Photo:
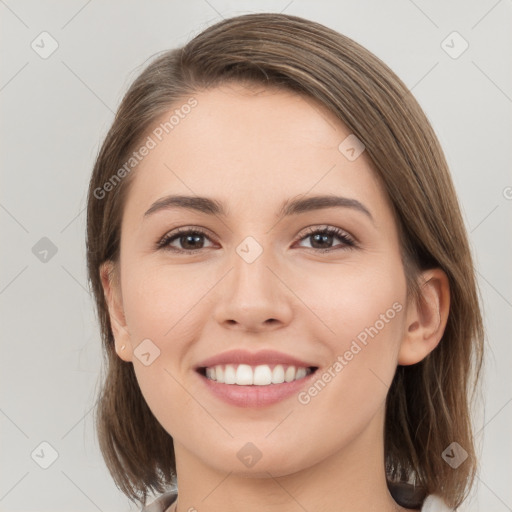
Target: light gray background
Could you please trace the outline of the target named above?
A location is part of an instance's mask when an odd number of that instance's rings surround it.
[[[183,44],[206,27],[222,18],[255,11],[280,11],[313,19],[352,37],[386,62],[409,86],[431,120],[446,153],[461,202],[474,253],[485,310],[488,348],[481,412],[474,417],[482,452],[481,466],[473,499],[463,508],[467,511],[504,512],[512,509],[512,446],[511,315],[512,301],[511,238],[512,194],[511,155],[512,115],[512,2],[508,0],[429,2],[425,0],[261,1],[192,0],[188,1],[26,1],[0,0],[1,73],[0,78],[1,124],[1,193],[0,200],[1,246],[0,303],[2,314],[0,425],[1,430],[0,511],[122,511],[135,510],[114,485],[101,458],[92,423],[92,412],[101,363],[99,335],[86,278],[84,241],[86,189],[94,159],[124,91],[153,54]],[[469,48],[455,60],[445,52],[440,43],[455,30],[469,43]],[[60,46],[45,60],[30,45],[44,30],[50,33]],[[31,250],[42,237],[48,237],[59,251],[42,262]],[[45,440],[59,456],[47,470],[37,464],[51,461],[51,451],[39,444]]]

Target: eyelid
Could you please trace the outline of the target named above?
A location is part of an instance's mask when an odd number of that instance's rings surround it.
[[[326,224],[322,225],[315,225],[307,227],[306,232],[302,232],[296,237],[296,242],[300,242],[317,233],[327,233],[332,236],[336,237],[343,242],[344,249],[348,249],[359,248],[360,244],[358,239],[346,230],[337,226]],[[337,251],[336,246],[331,248],[323,249],[309,248],[316,252],[324,252]]]
[[[157,241],[156,246],[157,249],[165,249],[170,248],[166,245],[173,239],[178,239],[180,234],[185,234],[194,233],[202,235],[216,242],[216,237],[211,234],[208,229],[197,226],[185,226],[174,229],[170,231],[165,234]],[[202,249],[192,251],[183,249],[175,249],[175,252],[198,252]],[[172,251],[174,249],[168,249]]]
[[[327,231],[334,232],[345,235],[353,241],[358,243],[358,239],[348,231],[340,227],[328,224],[314,224],[316,225],[309,226],[305,228],[305,232],[301,231],[297,237],[298,240],[317,232]]]

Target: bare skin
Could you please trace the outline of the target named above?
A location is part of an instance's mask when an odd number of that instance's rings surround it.
[[[397,367],[422,361],[438,344],[445,328],[449,307],[448,277],[438,268],[419,275],[425,304],[408,303],[396,224],[390,204],[365,152],[351,162],[337,147],[351,133],[331,113],[295,93],[231,84],[194,94],[198,104],[138,165],[127,199],[122,225],[119,282],[111,278],[109,263],[101,271],[119,357],[133,364],[142,393],[155,416],[174,440],[179,490],[177,509],[216,512],[294,512],[304,510],[319,512],[402,511],[387,489],[384,462],[383,432],[386,395]],[[238,407],[223,401],[209,391],[194,366],[204,359],[237,347],[253,352],[269,348],[314,363],[318,377],[329,370],[338,357],[350,350],[354,339],[372,325],[379,331],[353,355],[318,394],[295,395],[265,407]],[[335,195],[358,200],[371,215],[351,206],[323,208],[278,218],[283,201],[317,195]],[[162,208],[144,215],[158,200],[171,194],[214,198],[225,206],[226,217],[181,208]],[[177,237],[164,249],[155,246],[166,234],[188,227],[202,229],[206,235],[195,240]],[[150,365],[143,364],[133,351],[146,338],[161,351]],[[256,240],[263,252],[250,264],[236,250],[249,236]],[[256,446],[262,457],[250,468],[236,455],[247,442]],[[339,227],[347,237],[314,238],[308,228]]]

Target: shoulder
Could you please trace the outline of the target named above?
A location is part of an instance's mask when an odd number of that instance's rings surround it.
[[[425,498],[422,508],[421,507],[421,512],[452,512],[453,509],[449,508],[446,504],[442,498],[436,495],[430,495]]]
[[[171,491],[161,495],[151,503],[142,508],[140,512],[165,512],[168,507],[176,500],[177,496],[176,491]]]

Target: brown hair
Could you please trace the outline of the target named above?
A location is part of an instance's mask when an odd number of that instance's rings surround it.
[[[446,272],[450,286],[450,312],[443,337],[437,348],[418,364],[398,367],[387,397],[385,428],[385,464],[391,491],[394,483],[413,483],[418,494],[411,501],[394,493],[402,506],[420,506],[425,494],[439,493],[451,507],[458,506],[467,496],[477,470],[470,414],[470,405],[481,368],[484,336],[477,287],[467,236],[445,158],[430,123],[407,87],[381,60],[349,38],[315,22],[289,15],[267,13],[245,15],[224,20],[203,31],[183,47],[168,51],[156,58],[136,79],[124,97],[98,155],[90,182],[87,217],[87,248],[88,270],[100,321],[106,369],[98,401],[96,422],[101,451],[117,485],[131,500],[145,503],[149,491],[163,492],[176,481],[173,440],[151,413],[142,395],[131,364],[121,361],[114,349],[114,341],[99,272],[100,265],[107,260],[118,262],[124,198],[133,173],[117,181],[105,194],[105,186],[145,136],[153,123],[186,96],[232,80],[267,84],[307,95],[326,107],[361,140],[390,199],[401,236],[401,247],[409,291],[418,299],[417,271],[438,266]],[[455,440],[468,454],[468,459],[455,470],[442,459],[442,452]]]

